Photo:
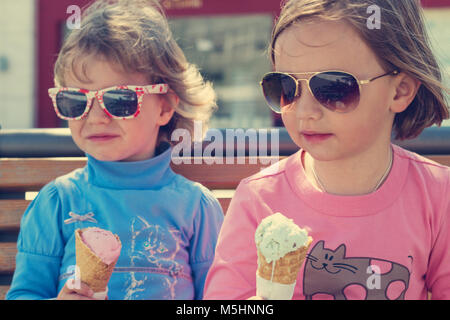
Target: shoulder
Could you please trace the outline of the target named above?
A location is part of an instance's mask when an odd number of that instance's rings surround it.
[[[87,180],[87,174],[86,169],[84,166],[83,168],[79,168],[72,171],[59,177],[55,178],[54,182],[57,187],[63,187],[69,184],[78,182],[79,181]]]
[[[87,173],[84,166],[84,168],[79,168],[72,171],[64,175],[60,176],[56,178],[51,182],[51,186],[55,189],[61,198],[69,194],[69,195],[79,191],[82,186],[87,183],[88,180]]]
[[[260,212],[264,211],[268,203],[275,203],[279,201],[277,195],[280,190],[292,189],[290,176],[297,176],[299,169],[299,161],[298,161],[299,151],[292,155],[282,158],[277,162],[248,177],[241,180],[236,189],[229,206],[227,215],[232,211],[240,212],[244,209],[250,212]]]
[[[409,166],[409,176],[414,175],[413,177],[426,181],[429,183],[435,183],[447,185],[450,179],[450,167],[444,165],[411,151],[407,150],[393,144],[396,156],[400,159],[407,162]]]
[[[40,208],[41,209],[48,214],[53,211],[57,209],[64,200],[65,196],[69,195],[74,193],[74,191],[79,189],[78,181],[84,179],[84,171],[82,167],[73,171],[62,176],[58,177],[44,185],[40,190],[29,206],[27,212],[34,211],[34,209]]]
[[[285,178],[285,175],[291,166],[296,165],[295,160],[298,156],[300,152],[296,152],[296,153],[287,157],[281,158],[278,162],[274,163],[263,169],[257,173],[250,176],[246,178],[241,181],[240,185],[247,185],[253,188],[260,186],[266,185],[269,183],[275,183]]]
[[[190,180],[179,174],[175,173],[174,178],[171,183],[171,187],[175,194],[179,197],[185,198],[187,200],[195,200],[196,203],[203,208],[207,207],[216,206],[221,206],[211,190],[206,187],[200,183]]]
[[[64,190],[70,188],[74,188],[75,182],[79,180],[84,174],[83,168],[79,168],[72,171],[64,175],[58,177],[44,185],[39,191],[37,195],[34,200],[34,202],[41,201],[45,199],[49,199],[58,200],[64,194]]]
[[[169,185],[172,189],[174,189],[178,191],[182,190],[183,195],[184,194],[190,194],[191,197],[193,193],[197,195],[201,197],[202,194],[210,192],[208,189],[201,184],[197,182],[188,179],[182,175],[178,173],[174,173],[173,178],[170,182]]]
[[[418,154],[394,145],[394,151],[398,160],[406,164],[407,165],[406,178],[406,186],[404,190],[408,190],[409,198],[410,200],[414,196],[415,199],[426,201],[425,204],[432,206],[431,212],[444,212],[450,204],[450,199],[448,196],[450,193],[450,168]]]

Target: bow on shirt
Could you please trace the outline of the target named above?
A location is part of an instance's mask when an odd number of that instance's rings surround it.
[[[93,218],[94,214],[95,213],[90,212],[86,214],[82,215],[79,215],[73,212],[69,212],[69,216],[71,216],[71,218],[64,220],[64,223],[67,224],[73,223],[77,221],[84,222],[82,221],[87,221],[95,223],[97,223],[97,220]]]

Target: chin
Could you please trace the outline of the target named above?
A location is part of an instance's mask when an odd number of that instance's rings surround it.
[[[97,160],[102,161],[110,161],[108,162],[121,161],[122,159],[123,158],[116,156],[106,155],[90,154],[93,157]]]
[[[339,159],[342,155],[339,153],[334,152],[330,147],[326,145],[320,146],[308,146],[308,143],[304,142],[302,142],[300,137],[300,141],[297,142],[293,141],[295,142],[297,146],[304,150],[312,156],[315,160],[322,161],[331,161]]]
[[[115,152],[110,152],[111,150],[100,150],[92,150],[92,152],[89,151],[91,150],[85,150],[85,152],[97,160],[102,161],[110,161],[108,162],[120,161],[128,157],[125,155]]]
[[[331,161],[339,159],[338,158],[333,156],[330,154],[324,154],[316,152],[311,152],[305,149],[315,160],[324,162]]]
[[[114,162],[118,161],[122,161],[130,157],[130,155],[122,150],[119,150],[119,148],[107,147],[109,148],[91,148],[89,147],[82,150],[97,160],[102,161]]]

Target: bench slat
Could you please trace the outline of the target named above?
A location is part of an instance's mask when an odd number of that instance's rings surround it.
[[[86,158],[0,158],[1,165],[0,166],[0,188],[3,192],[32,191],[38,191],[47,183],[57,177],[68,173],[75,169],[83,167],[86,162]],[[255,160],[247,160],[252,163],[231,165],[227,164],[218,164],[210,165],[212,158],[204,158],[202,164],[196,164],[196,160],[192,158],[189,164],[183,163],[178,165],[172,164],[173,170],[191,180],[196,181],[201,183],[210,189],[221,188],[225,189],[230,188],[235,188],[240,180],[259,171],[267,165],[259,163]],[[262,161],[270,165],[271,161],[275,162],[276,158],[266,157]]]
[[[211,164],[212,158],[203,158],[203,164],[195,164],[195,159],[189,164],[176,165],[172,163],[172,168],[175,172],[184,176],[188,179],[202,183],[205,186],[210,189],[235,189],[241,180],[258,172],[272,163],[274,163],[283,158],[284,157],[268,157],[252,158],[248,157],[246,158],[242,158],[242,164],[238,162],[239,158],[235,158],[234,164],[216,164]]]
[[[10,285],[0,285],[0,300],[4,300],[7,292],[8,292],[8,291],[10,287]]]
[[[22,158],[18,159],[14,158],[1,158],[0,175],[3,179],[0,179],[0,189],[7,191],[38,191],[47,183],[57,177],[65,174],[77,168],[84,167],[86,160],[85,158],[44,158],[40,159],[28,158]]]
[[[425,156],[425,157],[437,162],[446,166],[449,166],[450,168],[450,155],[432,155],[428,156]]]
[[[20,221],[23,214],[26,209],[31,201],[27,200],[0,200],[0,231],[18,231],[19,229]]]
[[[13,274],[13,273],[15,269],[15,258],[17,251],[17,247],[16,249],[17,244],[14,242],[6,242],[4,243],[0,242],[0,274]]]

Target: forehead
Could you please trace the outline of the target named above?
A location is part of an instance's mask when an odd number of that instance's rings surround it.
[[[97,90],[120,85],[144,85],[148,84],[146,78],[143,74],[126,72],[118,65],[102,57],[86,56],[74,61],[72,69],[65,74],[65,83],[67,87],[71,87],[82,88],[90,90]]]
[[[364,42],[356,31],[347,22],[341,21],[326,21],[315,19],[309,19],[296,23],[282,32],[278,38],[275,45],[275,67],[277,71],[296,72],[305,72],[330,70],[357,71],[363,69],[369,69],[369,66],[377,64],[375,55],[368,45]]]

